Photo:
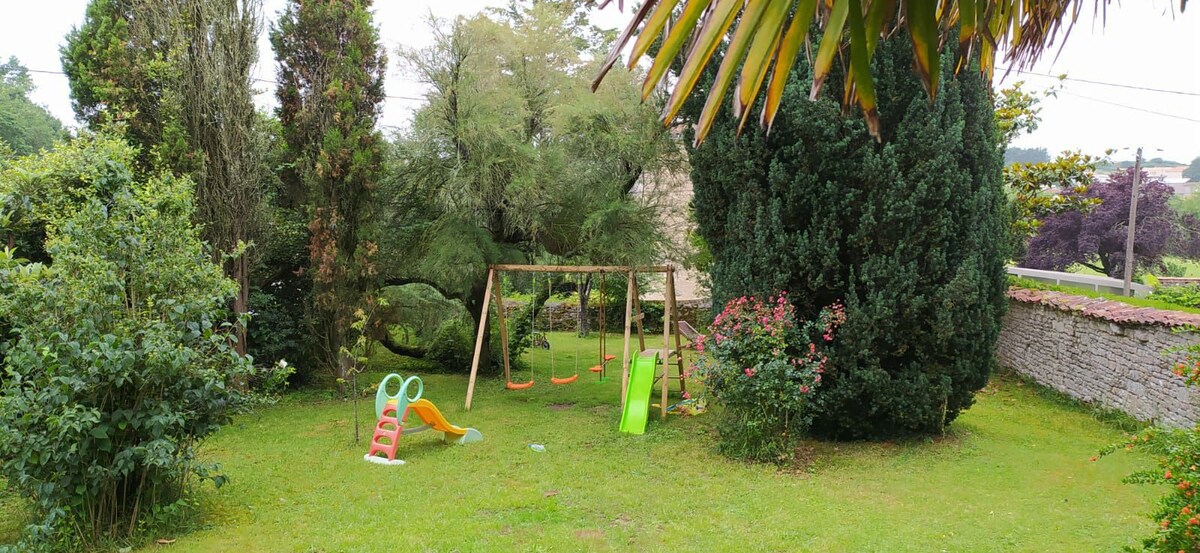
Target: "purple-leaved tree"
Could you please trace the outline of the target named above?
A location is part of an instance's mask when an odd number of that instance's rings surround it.
[[[1053,270],[1063,270],[1076,263],[1119,279],[1123,273],[1130,200],[1134,173],[1132,168],[1111,174],[1107,180],[1097,181],[1083,195],[1101,200],[1100,204],[1087,213],[1072,211],[1045,217],[1037,235],[1030,240],[1027,254],[1021,265],[1029,268]],[[1174,252],[1189,242],[1180,219],[1168,204],[1174,190],[1160,180],[1149,180],[1143,172],[1140,186],[1134,246],[1135,270],[1161,267],[1163,256]],[[1077,194],[1069,191],[1064,194]]]

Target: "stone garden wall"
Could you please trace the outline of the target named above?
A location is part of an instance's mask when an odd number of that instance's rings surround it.
[[[1185,387],[1182,379],[1170,371],[1183,358],[1181,353],[1165,353],[1169,349],[1200,341],[1200,335],[1174,330],[1189,325],[1200,326],[1200,315],[1138,307],[1110,300],[1074,296],[1057,292],[1010,289],[1010,305],[1003,324],[997,349],[998,362],[1045,385],[1087,402],[1123,411],[1138,419],[1177,427],[1194,425],[1200,417],[1200,393]]]
[[[540,311],[536,321],[536,331],[543,332],[550,328],[556,331],[577,330],[579,326],[577,305],[549,304]],[[701,331],[706,328],[712,317],[710,303],[706,300],[681,302],[677,304],[677,312],[671,317],[687,321],[695,328]],[[643,301],[641,305],[647,314],[644,324],[645,332],[661,333],[662,302],[651,302]],[[624,304],[616,306],[606,305],[605,310],[606,329],[610,332],[623,332]],[[510,319],[518,316],[525,308],[525,304],[506,300],[505,309],[506,316]],[[599,310],[594,304],[589,306],[589,320],[593,330],[598,328]],[[521,322],[528,326],[530,322],[527,317]]]

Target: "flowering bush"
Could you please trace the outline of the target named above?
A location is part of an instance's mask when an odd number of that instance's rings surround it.
[[[1132,434],[1122,446],[1112,446],[1102,451],[1100,456],[1106,455],[1120,448],[1131,451],[1136,448],[1149,453],[1157,458],[1158,466],[1152,469],[1136,472],[1127,477],[1124,482],[1142,484],[1166,484],[1171,486],[1170,491],[1159,500],[1155,509],[1150,515],[1158,527],[1154,534],[1142,540],[1143,550],[1157,552],[1200,551],[1200,500],[1195,496],[1200,484],[1200,427],[1190,429],[1173,429],[1151,428],[1139,434]],[[1186,362],[1178,364],[1172,372],[1183,378],[1188,386],[1200,385],[1200,344],[1187,347]]]
[[[834,330],[846,319],[842,306],[837,304],[823,310],[816,320],[802,323],[797,321],[794,307],[788,302],[786,293],[782,292],[765,300],[743,297],[729,301],[710,327],[710,334],[697,338],[696,349],[701,355],[693,368],[715,402],[722,406],[718,427],[721,451],[730,456],[758,460],[784,460],[790,455],[791,438],[805,430],[812,417],[808,408],[810,395],[820,385],[826,359],[823,347],[833,339]]]

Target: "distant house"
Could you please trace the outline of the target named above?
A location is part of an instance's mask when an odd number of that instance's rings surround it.
[[[677,267],[675,277],[676,299],[681,304],[707,304],[711,293],[702,285],[703,279],[692,270],[682,268],[684,259],[692,247],[688,237],[696,227],[689,214],[693,192],[690,171],[685,162],[681,162],[679,167],[643,175],[631,191],[632,195],[638,196],[657,209],[666,232],[673,244],[664,261]],[[656,283],[642,293],[643,301],[663,301],[664,293],[661,284]]]
[[[1187,196],[1196,192],[1200,184],[1183,176],[1183,172],[1189,167],[1186,165],[1177,165],[1173,166],[1151,167],[1144,167],[1143,171],[1146,175],[1148,179],[1160,181],[1171,187],[1177,196]],[[1106,180],[1109,174],[1097,174],[1098,179]]]

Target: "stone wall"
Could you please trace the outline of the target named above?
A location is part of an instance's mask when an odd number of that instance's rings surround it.
[[[578,312],[578,305],[548,304],[540,311],[535,323],[537,331],[543,332],[549,329],[556,331],[579,329]],[[681,302],[677,304],[677,312],[671,316],[689,322],[693,327],[702,331],[711,321],[712,317],[710,303],[706,300]],[[662,302],[643,301],[642,305],[647,311],[647,317],[644,324],[645,332],[661,333],[661,324]],[[623,332],[624,304],[616,306],[607,305],[605,309],[605,319],[606,329],[610,332]],[[506,300],[505,307],[506,318],[518,317],[525,308],[525,304]],[[598,329],[599,317],[599,309],[594,304],[589,306],[589,318],[592,330]],[[522,322],[527,325],[531,323],[526,317]]]
[[[1170,371],[1183,357],[1181,353],[1166,351],[1200,341],[1200,335],[1176,330],[1188,325],[1200,326],[1200,315],[1138,307],[1110,300],[1083,297],[1054,292],[1013,289],[1009,291],[1010,305],[1003,324],[997,348],[998,362],[1045,385],[1092,404],[1120,410],[1138,419],[1175,427],[1192,426],[1200,419],[1200,393],[1185,386],[1182,379]]]

